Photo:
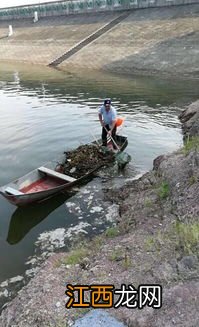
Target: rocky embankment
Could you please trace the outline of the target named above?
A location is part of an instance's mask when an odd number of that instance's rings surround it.
[[[154,160],[154,169],[137,180],[129,182],[120,189],[112,189],[106,190],[106,199],[119,205],[118,217],[116,226],[107,230],[105,234],[97,237],[90,242],[82,242],[80,246],[68,253],[53,254],[43,265],[35,277],[20,291],[18,295],[3,311],[0,318],[0,325],[4,327],[12,326],[23,327],[72,326],[76,319],[87,312],[87,308],[66,309],[65,287],[66,283],[85,285],[92,284],[114,284],[117,288],[123,283],[132,284],[136,287],[141,284],[160,284],[163,288],[163,304],[161,309],[155,310],[146,306],[141,310],[122,307],[115,309],[108,309],[110,314],[123,321],[126,326],[147,327],[170,326],[195,327],[199,325],[199,183],[199,100],[181,114],[180,119],[183,125],[183,132],[185,136],[185,144],[183,148],[170,155],[160,156]]]

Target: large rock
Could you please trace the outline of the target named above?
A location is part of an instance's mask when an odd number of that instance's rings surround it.
[[[131,327],[171,327],[175,326],[182,327],[198,327],[199,323],[199,313],[198,315],[199,305],[198,299],[199,293],[199,283],[191,281],[190,283],[185,281],[169,288],[163,288],[163,304],[161,309],[151,311],[143,309],[139,311],[134,311],[129,319],[128,326]]]
[[[182,154],[184,153],[179,153],[168,156],[167,160],[162,161],[159,167],[158,172],[162,180],[168,183],[170,200],[173,208],[178,216],[183,220],[185,218],[191,217],[195,218],[199,216],[199,153],[196,151],[192,151],[187,155]]]
[[[190,106],[179,115],[179,118],[182,123],[182,128],[185,138],[189,136],[189,137],[198,136],[199,134],[199,100],[190,105]]]

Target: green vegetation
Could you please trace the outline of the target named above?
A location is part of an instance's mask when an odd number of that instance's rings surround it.
[[[189,184],[192,185],[196,183],[198,179],[197,180],[197,176],[194,176],[194,175],[190,177],[189,180]]]
[[[125,218],[121,220],[119,224],[118,225],[119,235],[123,235],[128,234],[131,230],[136,228],[136,219],[134,218],[133,211],[132,214],[128,216],[125,216]]]
[[[116,248],[118,249],[113,250],[110,255],[109,258],[110,261],[122,261],[124,258],[124,254],[121,248]]]
[[[189,154],[191,150],[194,150],[199,151],[199,136],[194,136],[196,137],[188,138],[186,141],[182,150],[185,155]]]
[[[152,207],[153,203],[149,198],[146,198],[144,202],[144,206],[147,207]]]
[[[145,247],[147,251],[152,251],[154,250],[158,252],[164,247],[166,242],[168,248],[173,249],[173,252],[182,255],[188,255],[193,254],[198,252],[199,240],[199,222],[191,222],[185,223],[177,221],[170,226],[169,230],[163,232],[159,232],[157,236],[148,238],[145,243]]]
[[[55,265],[56,268],[60,267],[62,264],[67,265],[73,265],[80,264],[83,262],[84,258],[89,257],[96,254],[100,249],[103,244],[104,244],[105,238],[113,238],[119,235],[119,231],[117,227],[112,227],[108,229],[107,229],[105,233],[99,236],[96,236],[93,240],[88,243],[84,240],[81,240],[81,244],[80,242],[77,248],[75,244],[74,245],[64,257],[56,262]]]
[[[126,251],[124,259],[124,267],[127,271],[128,269],[129,268],[130,268],[132,264],[131,259]]]
[[[126,248],[117,248],[113,250],[109,256],[109,259],[110,261],[121,262],[121,264],[127,271],[130,266],[131,268],[131,259]]]
[[[105,233],[105,236],[109,238],[113,238],[117,236],[118,236],[119,232],[118,228],[116,227],[111,227],[107,229]]]
[[[146,251],[148,251],[152,249],[155,243],[155,239],[154,238],[150,236],[150,237],[147,238],[145,242],[145,247]]]
[[[199,244],[199,223],[184,223],[177,221],[174,226],[174,227],[173,231],[176,245],[176,250],[180,251],[184,254],[189,254],[197,252],[197,247]]]
[[[64,264],[68,265],[72,265],[79,264],[82,260],[83,259],[89,255],[89,249],[86,247],[82,247],[84,246],[77,248],[71,251],[69,255],[67,255],[65,259],[61,262]]]
[[[162,232],[158,231],[157,235],[153,237],[151,236],[148,237],[145,242],[145,247],[146,251],[157,251],[155,252],[159,253],[163,245],[164,247],[165,243],[166,242],[168,237],[167,234]]]
[[[94,249],[95,251],[100,249],[100,248],[103,244],[104,243],[103,238],[103,237],[104,236],[100,235],[95,237],[94,238],[91,242],[91,246],[93,250]]]
[[[164,199],[165,199],[169,196],[170,190],[169,184],[166,182],[164,180],[158,189],[157,193],[159,197],[161,200]]]

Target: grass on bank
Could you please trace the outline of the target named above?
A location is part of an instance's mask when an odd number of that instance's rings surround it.
[[[185,142],[182,150],[185,155],[188,155],[192,150],[199,151],[199,136],[194,136],[196,137],[187,138],[187,140]]]
[[[188,254],[197,253],[199,244],[199,223],[190,223],[192,224],[179,222],[177,221],[174,226],[174,236],[176,240],[176,249],[180,251],[184,254]]]
[[[129,254],[127,249],[122,247],[120,247],[112,250],[108,257],[110,261],[115,262],[120,262],[120,265],[126,270],[128,270],[132,265],[131,256]]]
[[[91,241],[87,241],[85,240],[80,242],[80,243],[77,247],[75,244],[74,248],[71,248],[64,258],[63,258],[56,263],[56,267],[58,267],[62,264],[67,265],[73,265],[80,264],[85,260],[83,259],[88,258],[99,251],[101,247],[104,243],[105,242],[105,238],[113,238],[117,237],[120,233],[118,227],[110,227],[101,235],[97,236],[92,240]]]
[[[105,236],[108,238],[113,238],[119,235],[119,232],[118,227],[112,227],[108,228],[105,232]]]
[[[62,261],[63,264],[68,265],[72,265],[79,264],[82,260],[83,259],[89,255],[89,249],[85,246],[81,246],[83,247],[79,247],[71,251],[69,255]]]
[[[153,205],[153,203],[151,199],[147,198],[144,200],[144,206],[148,208],[151,208]]]
[[[189,222],[185,223],[177,221],[172,224],[168,230],[164,232],[159,232],[157,236],[153,237],[150,236],[145,242],[145,246],[146,250],[156,251],[160,252],[161,248],[165,247],[172,248],[174,253],[177,253],[183,256],[187,255],[196,254],[198,253],[199,241],[199,222]]]
[[[157,193],[159,197],[161,200],[165,199],[169,196],[170,192],[170,188],[168,182],[164,181],[163,181],[159,187],[157,191]]]
[[[192,175],[189,179],[189,184],[190,186],[194,184],[198,181],[198,177],[194,175]]]
[[[65,256],[60,259],[57,260],[54,266],[56,267],[54,268],[58,268],[62,265],[73,265],[80,264],[84,259],[90,255],[90,250],[87,244],[86,243],[81,241],[78,245],[73,247],[67,252]]]

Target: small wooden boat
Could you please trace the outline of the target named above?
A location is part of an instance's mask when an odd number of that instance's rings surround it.
[[[95,167],[79,178],[76,179],[71,176],[61,173],[56,171],[57,162],[55,160],[44,165],[32,171],[26,175],[11,182],[5,185],[0,188],[0,193],[11,203],[17,206],[27,205],[27,204],[40,201],[48,198],[62,191],[64,191],[80,183],[87,178],[100,168],[100,166]],[[124,150],[128,144],[127,137],[117,135],[117,143],[120,147],[120,151]]]

